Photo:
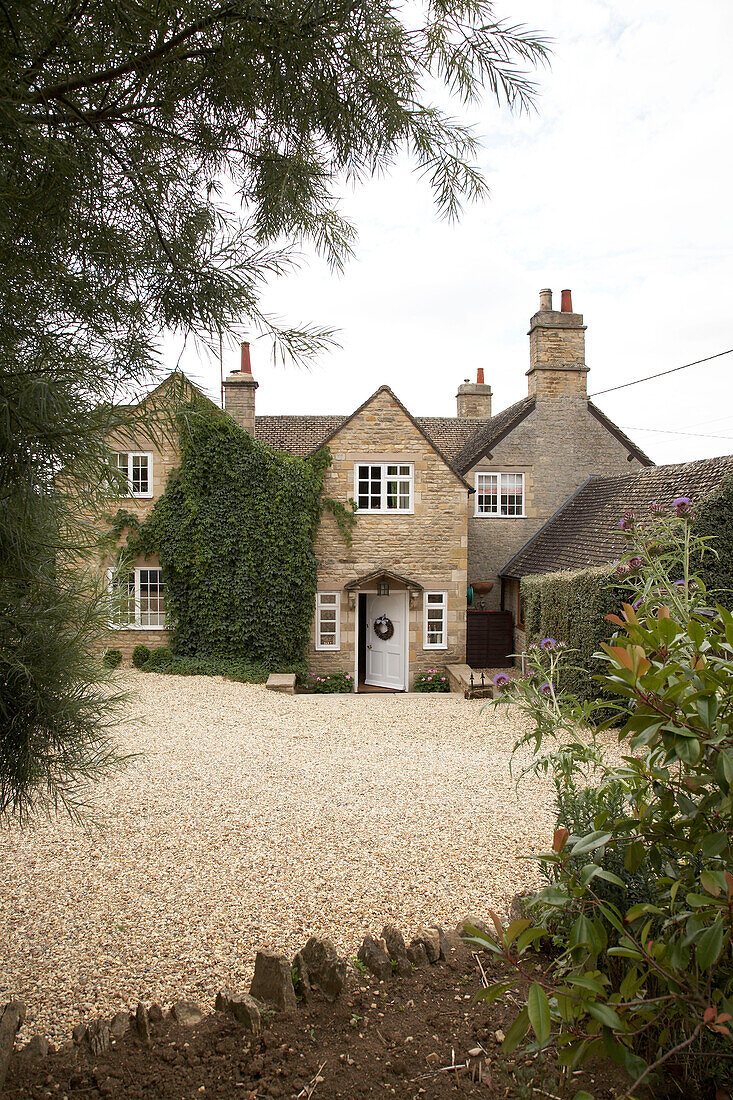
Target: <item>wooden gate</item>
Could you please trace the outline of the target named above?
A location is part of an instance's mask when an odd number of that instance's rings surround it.
[[[510,657],[514,650],[513,627],[513,616],[511,611],[484,611],[468,609],[467,617],[466,663],[473,668],[510,667],[513,663]]]

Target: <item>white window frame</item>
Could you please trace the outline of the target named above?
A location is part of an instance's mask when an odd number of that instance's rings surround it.
[[[381,461],[368,461],[364,460],[354,463],[354,498],[357,503],[358,512],[362,514],[397,515],[407,515],[414,514],[414,462],[397,460]],[[359,494],[359,468],[365,466],[370,467],[370,483],[371,481],[371,467],[379,467],[381,472],[380,481],[380,508],[358,506]],[[403,467],[409,467],[409,475],[396,474],[398,482],[407,483],[409,488],[409,508],[387,508],[387,483],[388,479],[387,470],[390,466]],[[393,474],[391,480],[396,479]]]
[[[478,471],[475,475],[475,506],[474,517],[490,517],[504,519],[526,518],[526,479],[523,471]],[[504,514],[501,510],[502,484],[502,477],[521,477],[522,513]],[[485,494],[485,490],[480,485],[480,480],[490,477],[497,478],[497,506],[495,511],[483,510],[479,509],[480,496]]]
[[[341,608],[340,591],[325,591],[316,593],[316,611],[315,618],[316,638],[315,647],[317,651],[330,652],[340,652],[340,620]],[[333,631],[323,632],[321,614],[322,610],[335,610],[335,645],[323,643],[322,638],[323,633],[334,633]],[[328,597],[325,603],[323,597]]]
[[[423,603],[423,649],[444,650],[448,648],[447,591],[425,591]],[[441,643],[429,642],[428,637],[428,608],[435,609],[436,607],[442,610],[442,639]],[[440,602],[435,598],[440,596]],[[434,597],[431,602],[430,597]]]
[[[127,459],[127,495],[136,498],[152,498],[153,494],[153,473],[154,457],[153,452],[131,451],[124,452],[114,451],[114,456],[117,463],[119,455],[126,455]],[[147,459],[148,481],[148,490],[144,492],[133,490],[133,459],[143,457]],[[123,473],[124,467],[118,464],[117,468]]]
[[[164,620],[162,624],[142,624],[141,619],[141,572],[146,571],[155,571],[161,574],[159,589],[162,588],[165,593],[165,583],[162,578],[162,571],[160,566],[141,565],[125,571],[125,575],[132,573],[134,577],[134,594],[133,598],[134,616],[134,621],[125,623],[110,622],[110,628],[117,630],[144,630],[155,631],[168,629],[167,616],[167,611],[164,606],[163,616]],[[108,569],[108,587],[111,595],[116,597],[115,588],[115,580],[118,574],[116,570]],[[165,601],[165,594],[162,599]]]

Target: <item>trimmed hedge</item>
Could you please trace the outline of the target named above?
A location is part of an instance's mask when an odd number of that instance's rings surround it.
[[[570,662],[580,667],[564,669],[561,687],[570,691],[582,700],[598,699],[599,688],[590,678],[601,671],[599,662],[592,660],[593,654],[600,649],[600,644],[610,638],[614,628],[604,619],[607,614],[617,612],[628,592],[616,582],[612,565],[575,571],[565,571],[521,578],[521,592],[528,645],[548,636],[567,643],[572,652]]]
[[[700,575],[712,597],[727,607],[731,606],[731,592],[733,588],[733,478],[729,477],[723,480],[717,490],[700,504],[695,506],[696,517],[693,524],[694,534],[711,538],[708,547],[712,551],[692,560],[691,569]]]

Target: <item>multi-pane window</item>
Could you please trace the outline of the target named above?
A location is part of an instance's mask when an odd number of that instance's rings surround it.
[[[476,515],[524,516],[524,473],[477,473],[476,478]]]
[[[447,649],[447,592],[426,592],[424,596],[424,648]]]
[[[340,595],[336,592],[318,592],[316,600],[316,650],[340,650]]]
[[[357,503],[359,510],[377,512],[411,512],[413,508],[414,467],[412,463],[366,463],[356,465],[355,474]]]
[[[120,481],[123,485],[126,479],[127,491],[130,495],[140,497],[152,497],[152,473],[153,457],[151,453],[137,452],[116,452],[114,457],[116,466],[120,473]]]
[[[113,573],[110,578],[110,590],[113,600],[112,623],[115,627],[131,627],[153,629],[166,627],[165,600],[165,587],[160,568],[139,567],[125,573]]]

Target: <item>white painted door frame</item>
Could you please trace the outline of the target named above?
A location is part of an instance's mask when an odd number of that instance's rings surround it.
[[[402,595],[404,601],[403,634],[403,680],[402,687],[393,687],[394,691],[407,691],[409,683],[409,645],[410,623],[410,608],[409,591],[398,590],[390,592],[390,597]],[[358,692],[359,674],[359,595],[363,594],[368,597],[378,595],[376,588],[360,589],[357,593],[355,623],[355,666],[354,678],[355,688]],[[367,620],[367,644],[369,633],[369,624]],[[391,688],[393,685],[384,685]]]

